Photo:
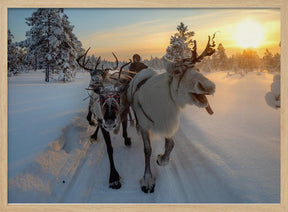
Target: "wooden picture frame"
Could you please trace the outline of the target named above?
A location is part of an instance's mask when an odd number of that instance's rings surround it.
[[[243,1],[239,0],[234,1],[228,0],[221,0],[217,1],[211,0],[182,0],[178,1],[174,0],[170,1],[160,0],[125,0],[121,1],[113,0],[100,0],[96,1],[88,0],[77,0],[65,1],[43,0],[39,1],[33,0],[0,0],[1,14],[1,29],[0,52],[1,56],[0,65],[1,69],[0,78],[0,136],[1,140],[0,147],[0,192],[1,204],[0,211],[88,211],[92,210],[103,211],[177,211],[270,211],[288,211],[288,113],[288,46],[288,0],[271,0],[267,1],[259,0],[247,0]],[[264,8],[280,8],[281,14],[281,111],[281,199],[280,204],[8,204],[8,198],[7,194],[8,188],[8,181],[7,177],[8,169],[8,156],[7,152],[8,145],[7,141],[8,133],[8,126],[7,122],[8,118],[7,85],[7,20],[8,8],[42,8],[40,7],[69,8],[139,8]]]

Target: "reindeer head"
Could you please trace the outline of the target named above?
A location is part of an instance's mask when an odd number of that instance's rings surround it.
[[[112,90],[110,91],[105,91],[101,93],[100,94],[100,104],[102,111],[103,117],[102,122],[102,126],[105,130],[110,131],[111,131],[117,128],[120,118],[119,120],[120,114],[119,112],[120,108],[120,95],[118,91],[116,90]]]
[[[198,69],[195,67],[195,63],[199,62],[206,56],[211,56],[216,50],[212,48],[216,46],[213,40],[215,36],[215,33],[212,39],[212,44],[210,44],[210,36],[206,47],[202,54],[198,57],[196,50],[197,50],[196,41],[194,41],[194,47],[192,51],[192,57],[176,62],[168,61],[166,58],[166,69],[169,74],[170,78],[170,84],[171,94],[176,104],[182,108],[187,104],[193,104],[201,108],[205,107],[209,114],[213,114],[213,112],[209,105],[206,95],[212,95],[215,91],[215,84],[200,73]]]
[[[88,62],[89,64],[89,58],[86,62],[86,58],[88,51],[91,49],[89,48],[88,48],[84,55],[80,56],[77,60],[77,62],[79,65],[79,66],[88,71],[89,71],[91,79],[90,82],[90,84],[96,84],[94,85],[100,84],[104,81],[103,80],[107,77],[109,70],[116,70],[118,66],[118,60],[116,56],[112,51],[112,53],[116,60],[116,66],[112,68],[108,68],[104,69],[103,65],[102,68],[102,69],[97,68],[101,61],[101,56],[99,56],[95,66],[96,67],[92,68],[87,67]],[[83,57],[82,64],[80,61]]]
[[[121,93],[125,92],[128,85],[130,81],[131,80],[129,75],[121,75],[122,69],[126,66],[132,62],[130,61],[129,63],[125,63],[125,64],[121,66],[119,72],[114,73],[109,76],[110,81],[109,82],[109,86],[105,86],[104,88],[100,90],[100,103],[102,111],[103,118],[102,122],[102,126],[108,131],[111,131],[116,129],[117,128],[120,121],[120,97]],[[116,74],[120,75],[116,78],[113,76]]]

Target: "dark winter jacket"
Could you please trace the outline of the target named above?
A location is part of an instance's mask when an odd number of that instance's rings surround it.
[[[129,68],[129,70],[137,73],[142,70],[147,68],[149,67],[144,64],[145,63],[139,62],[135,62],[131,63],[131,64]],[[136,76],[132,74],[131,74],[132,77]]]

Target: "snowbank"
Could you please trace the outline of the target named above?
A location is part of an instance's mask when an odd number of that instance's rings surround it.
[[[280,82],[281,80],[280,75],[275,75],[273,79],[273,83],[271,85],[271,91],[266,94],[265,98],[268,105],[274,108],[280,108],[281,104],[280,99],[280,89],[281,91]]]

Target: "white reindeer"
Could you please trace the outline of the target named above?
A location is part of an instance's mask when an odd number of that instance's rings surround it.
[[[210,44],[210,35],[206,48],[200,56],[197,56],[197,52],[196,41],[194,41],[194,47],[192,53],[192,57],[183,60],[179,62],[166,61],[166,72],[162,74],[158,74],[151,69],[146,69],[141,71],[133,78],[127,91],[128,100],[132,107],[136,116],[144,144],[145,162],[145,169],[143,178],[140,181],[142,191],[146,193],[150,193],[154,192],[155,180],[151,172],[150,165],[151,148],[150,139],[150,132],[159,134],[165,138],[165,152],[157,156],[157,164],[163,166],[168,164],[170,154],[174,146],[173,136],[179,127],[180,114],[181,110],[188,104],[197,106],[206,109],[209,114],[214,114],[209,105],[206,95],[212,95],[215,91],[215,84],[200,73],[194,66],[196,62],[200,62],[204,57],[212,55],[215,51],[215,44],[212,37],[212,44]]]

